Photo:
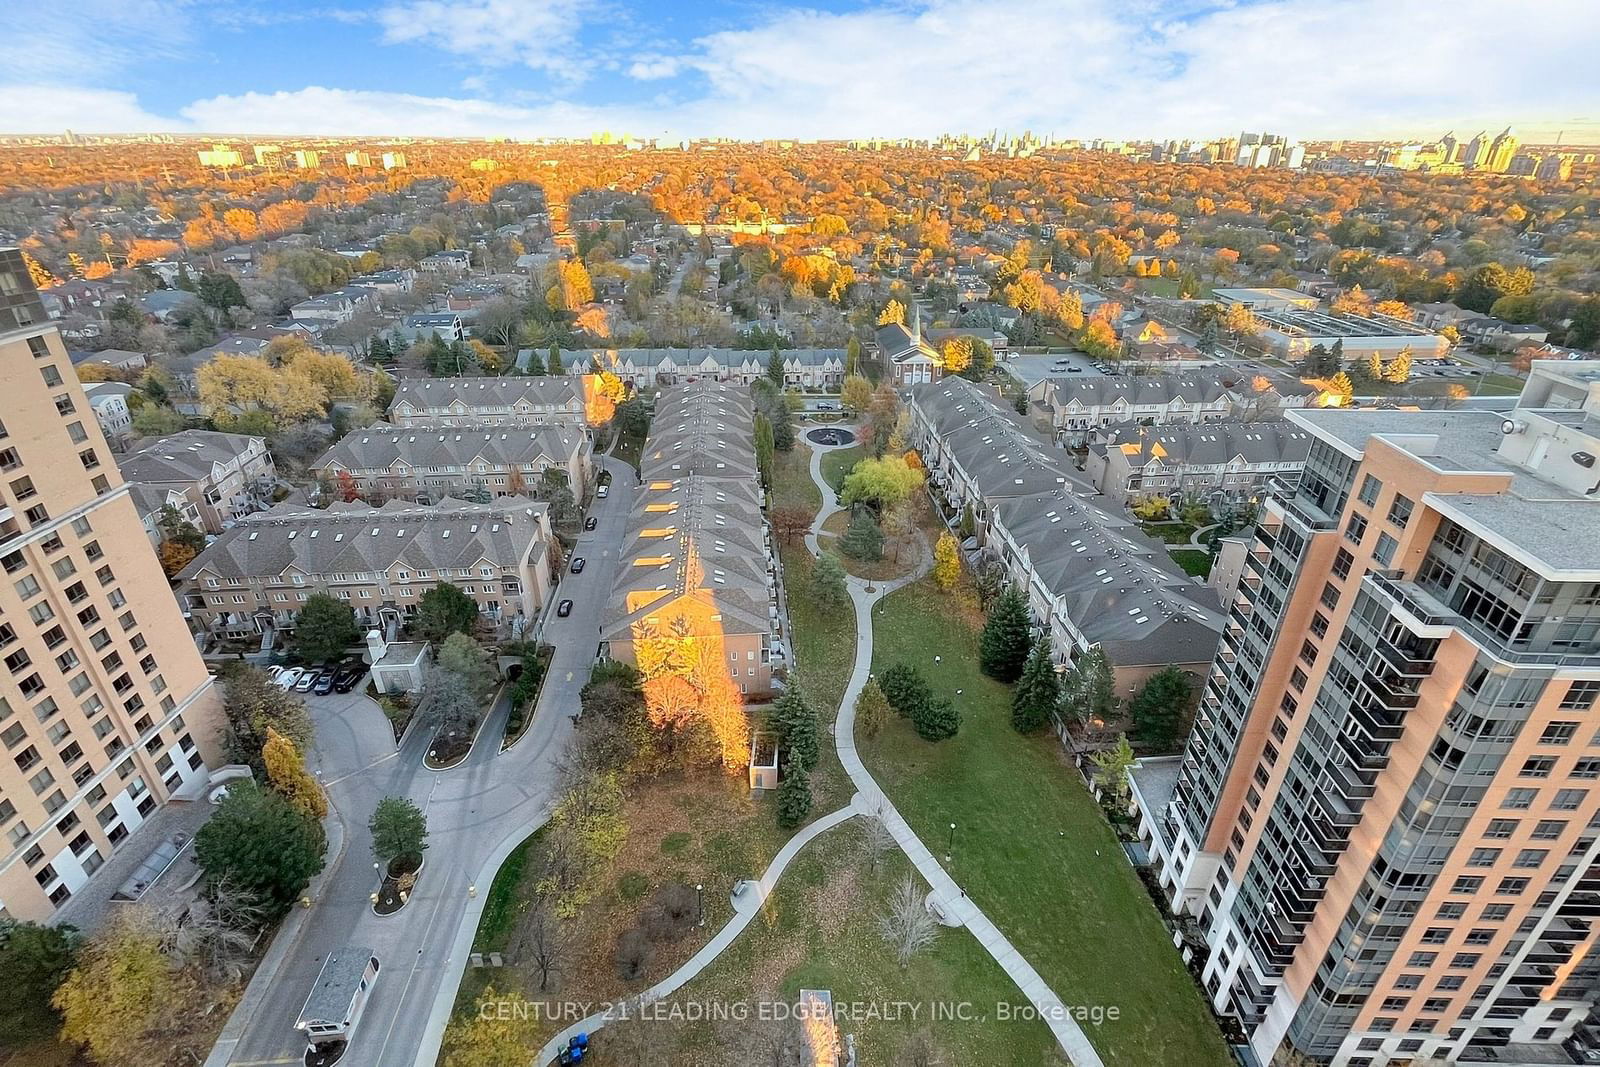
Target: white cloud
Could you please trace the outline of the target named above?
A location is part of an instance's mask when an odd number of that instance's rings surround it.
[[[676,77],[680,72],[683,66],[677,58],[669,56],[651,55],[632,62],[627,69],[628,76],[637,80],[658,80]]]
[[[474,59],[491,66],[523,65],[573,78],[582,74],[573,47],[583,14],[582,0],[404,0],[381,8],[375,16],[384,29],[384,43],[414,43]]]
[[[562,104],[533,108],[472,98],[431,97],[391,92],[312,87],[291,92],[253,93],[220,96],[196,102],[182,109],[184,117],[194,130],[263,134],[301,133],[314,135],[523,136],[580,134],[605,122],[605,115],[592,109]]]
[[[1544,27],[1538,75],[1509,77],[1496,72],[1510,29],[1503,0],[1459,0],[1444,12],[1435,0],[1261,0],[1252,4],[1174,9],[1174,0],[877,0],[877,5],[841,14],[801,9],[766,9],[743,27],[706,34],[674,56],[620,42],[584,60],[618,72],[607,89],[653,94],[626,104],[589,104],[571,81],[558,93],[575,102],[550,102],[543,86],[513,85],[510,72],[462,81],[459,98],[313,86],[288,93],[241,92],[197,101],[181,111],[188,128],[247,132],[454,135],[579,135],[601,128],[653,137],[668,129],[684,135],[840,137],[1029,129],[1071,136],[1144,137],[1207,136],[1260,128],[1298,137],[1470,133],[1485,125],[1541,121],[1595,130],[1595,95],[1586,77],[1600,30],[1600,4],[1590,0],[1525,0],[1518,21]],[[377,15],[386,41],[407,42],[504,68],[516,64],[562,74],[574,73],[584,12],[578,0],[391,0]],[[43,125],[25,107],[0,109],[36,128],[102,130],[159,128],[128,94],[73,97],[63,91]],[[156,0],[135,0],[148,24]],[[66,77],[93,83],[81,62]],[[174,47],[174,31],[155,47]],[[35,84],[56,80],[33,71]]]
[[[20,83],[48,84],[66,80],[100,80],[146,60],[179,60],[190,38],[191,23],[183,0],[71,0],[65,3],[23,4],[18,0],[5,20],[6,74]],[[17,121],[2,116],[0,122]]]
[[[59,133],[67,129],[83,132],[164,132],[183,130],[184,123],[151,114],[142,108],[134,94],[120,91],[35,84],[0,85],[0,132],[22,134]]]

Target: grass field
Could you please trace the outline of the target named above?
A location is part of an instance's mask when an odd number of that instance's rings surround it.
[[[1207,550],[1176,550],[1169,553],[1173,561],[1179,565],[1189,575],[1203,578],[1208,577],[1211,570],[1213,561],[1211,555]]]
[[[1143,532],[1156,539],[1168,544],[1179,545],[1189,543],[1197,527],[1187,523],[1177,522],[1158,522],[1140,521],[1138,525]]]
[[[790,864],[760,916],[718,960],[688,984],[669,1003],[793,1002],[799,988],[830,989],[836,1004],[908,1005],[893,1019],[887,1010],[840,1024],[841,1032],[854,1034],[860,1063],[888,1065],[907,1062],[1034,1067],[1063,1063],[1043,1022],[999,1018],[994,1006],[1025,1003],[1016,988],[971,934],[961,929],[944,930],[902,970],[876,928],[888,896],[911,871],[909,861],[895,849],[872,862],[864,846],[860,820],[851,820],[818,839]],[[736,1028],[707,1026],[666,1028],[654,1023],[640,1037],[672,1063],[752,1063],[773,1061],[741,1056]],[[605,1064],[638,1064],[629,1036],[607,1031],[596,1047],[607,1045]],[[928,1020],[933,1002],[970,1004],[969,1019]],[[900,1059],[920,1033],[943,1058],[926,1061]]]
[[[825,481],[836,488],[841,485],[844,477],[866,454],[866,450],[859,446],[853,446],[847,448],[831,450],[823,455],[820,466]]]
[[[1084,1028],[1106,1063],[1142,1067],[1155,1064],[1223,1065],[1231,1062],[1218,1029],[1172,945],[1169,935],[1101,813],[1052,736],[1021,737],[1009,726],[1010,689],[981,675],[977,663],[978,614],[971,601],[942,593],[927,579],[890,595],[875,613],[875,671],[901,661],[918,665],[938,694],[952,697],[964,718],[958,737],[935,745],[920,740],[903,720],[895,720],[861,749],[866,763],[924,842],[939,852],[954,824],[953,875],[1068,1006],[1116,1006],[1120,1018]]]

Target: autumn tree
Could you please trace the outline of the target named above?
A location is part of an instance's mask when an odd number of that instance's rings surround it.
[[[947,591],[954,588],[960,576],[960,566],[959,545],[955,537],[948,531],[943,531],[935,544],[934,552],[933,577],[938,586]]]
[[[198,991],[168,957],[157,933],[141,913],[122,913],[84,945],[75,966],[51,998],[62,1019],[61,1037],[71,1045],[81,1046],[103,1067],[138,1067],[166,1061],[171,1051],[171,1042],[187,1018],[191,999]]]
[[[944,372],[948,374],[964,375],[972,363],[972,342],[967,336],[955,335],[946,339],[943,345]]]
[[[868,408],[872,400],[872,386],[866,378],[856,374],[850,374],[844,380],[841,390],[841,405],[845,412],[853,416],[859,415]]]
[[[270,785],[297,812],[320,820],[327,815],[327,800],[322,788],[305,768],[303,756],[293,742],[269,726],[267,739],[262,755]]]

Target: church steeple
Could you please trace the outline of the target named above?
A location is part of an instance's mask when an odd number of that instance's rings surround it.
[[[914,299],[911,304],[912,322],[912,341],[915,348],[921,348],[920,317],[920,306]]]

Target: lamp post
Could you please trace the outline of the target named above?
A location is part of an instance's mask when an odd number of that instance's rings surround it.
[[[704,926],[703,898],[703,884],[697,883],[695,888],[697,893],[697,926]]]
[[[945,858],[948,865],[951,861],[953,851],[953,841],[956,828],[956,823],[952,821],[949,825],[949,835],[947,843],[947,850]]]

